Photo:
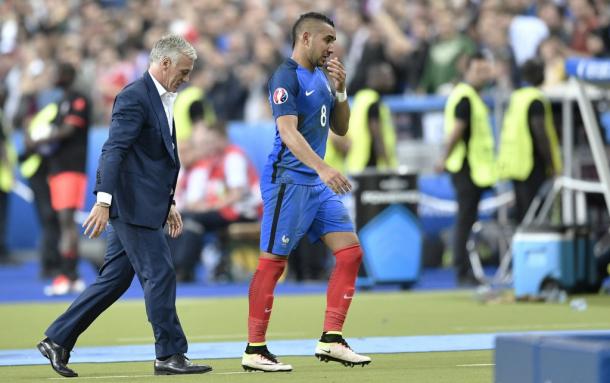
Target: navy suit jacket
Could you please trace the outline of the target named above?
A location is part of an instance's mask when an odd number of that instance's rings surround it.
[[[105,192],[112,195],[112,203],[110,209],[110,218],[116,218],[126,223],[155,229],[161,227],[165,224],[173,198],[174,191],[180,166],[175,138],[175,134],[171,135],[160,96],[150,75],[147,71],[144,76],[124,88],[117,96],[114,102],[108,140],[103,145],[96,176],[95,192]]]

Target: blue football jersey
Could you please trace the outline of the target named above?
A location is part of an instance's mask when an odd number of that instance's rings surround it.
[[[268,83],[269,99],[274,119],[284,115],[294,115],[298,117],[298,129],[310,146],[320,157],[324,158],[331,114],[334,107],[335,98],[328,79],[322,70],[316,67],[312,72],[302,67],[291,59],[287,59],[275,72]],[[276,125],[276,131],[273,149],[269,157],[261,178],[262,182],[299,184],[304,185],[316,185],[322,183],[317,173],[297,159],[287,146],[282,141]]]

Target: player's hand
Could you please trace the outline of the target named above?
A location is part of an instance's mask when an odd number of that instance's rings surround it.
[[[97,204],[93,206],[93,207],[89,215],[82,225],[85,229],[84,231],[84,235],[90,238],[97,238],[105,229],[107,225],[109,218],[109,207],[105,207]]]
[[[177,238],[182,232],[183,228],[183,224],[180,213],[178,211],[175,205],[171,205],[167,220],[168,231],[171,238]]]
[[[329,76],[334,80],[335,89],[339,92],[345,91],[346,87],[345,80],[346,82],[346,73],[345,69],[343,65],[338,58],[334,57],[327,64],[327,69]]]
[[[352,190],[352,186],[348,179],[337,170],[329,166],[327,166],[318,173],[323,182],[337,194],[345,194]]]

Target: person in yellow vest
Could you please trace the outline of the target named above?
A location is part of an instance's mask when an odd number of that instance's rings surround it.
[[[54,278],[61,273],[61,256],[59,250],[60,235],[58,214],[52,207],[48,181],[49,169],[49,162],[42,147],[36,148],[30,137],[37,137],[46,135],[50,125],[56,118],[59,108],[57,103],[50,103],[37,112],[27,123],[27,129],[24,135],[25,150],[19,154],[20,173],[27,182],[33,193],[35,209],[40,226],[39,252],[40,258],[40,278]]]
[[[444,121],[446,141],[444,154],[440,163],[436,165],[437,170],[446,169],[451,175],[451,179],[455,190],[458,207],[453,236],[453,258],[458,285],[463,286],[471,286],[477,283],[473,275],[466,247],[472,227],[478,216],[478,205],[484,191],[494,185],[497,177],[495,160],[493,131],[490,122],[488,109],[479,93],[491,78],[492,70],[489,61],[480,53],[476,53],[466,59],[463,81],[455,86],[448,98],[444,113]]]
[[[174,106],[174,120],[176,131],[176,138],[178,142],[183,142],[191,138],[193,128],[197,123],[201,121],[208,125],[213,124],[216,120],[216,116],[212,106],[206,101],[204,89],[206,81],[206,74],[200,66],[198,68],[194,68],[194,72],[191,76],[191,81],[188,87],[178,93]]]
[[[8,201],[9,195],[13,187],[14,178],[13,167],[16,159],[16,155],[10,139],[3,123],[3,118],[2,111],[0,108],[0,264],[7,264],[12,263],[6,244],[7,220],[9,206]],[[0,106],[3,105],[3,97],[0,93]]]
[[[381,96],[391,91],[394,84],[394,75],[389,63],[378,63],[370,68],[367,73],[367,87],[357,92],[354,96],[349,124],[350,128],[346,136],[339,136],[331,132],[327,145],[325,160],[328,164],[341,171],[349,173],[357,173],[367,168],[376,168],[380,170],[395,169],[398,165],[396,153],[396,135],[391,113],[389,109],[381,100]]]
[[[532,59],[525,62],[521,68],[522,78],[528,84],[512,93],[506,113],[504,117],[500,139],[498,164],[501,178],[512,180],[515,194],[515,218],[518,223],[522,221],[530,204],[545,181],[552,177],[560,174],[562,169],[562,161],[550,103],[538,87],[544,83],[544,65],[540,60]]]

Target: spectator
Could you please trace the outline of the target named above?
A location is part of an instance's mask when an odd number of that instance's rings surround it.
[[[545,68],[544,72],[545,76],[543,86],[543,88],[549,88],[565,82],[567,77],[565,71],[565,61],[569,53],[569,50],[565,44],[556,36],[551,36],[541,42],[538,49],[538,55],[544,64]]]
[[[191,152],[187,154],[187,162],[190,166],[184,170],[177,192],[180,197],[177,202],[183,218],[184,230],[176,245],[175,264],[177,279],[184,282],[194,281],[194,270],[203,247],[203,234],[225,228],[233,222],[254,221],[259,217],[260,195],[258,177],[253,166],[241,150],[228,142],[224,122],[218,122],[207,128],[200,124],[193,133]]]
[[[587,42],[589,35],[597,29],[600,25],[596,12],[596,8],[592,2],[588,0],[569,0],[568,2],[570,14],[573,19],[573,25],[570,42],[570,48],[575,51],[586,54],[590,54]]]
[[[460,57],[474,52],[476,47],[474,43],[457,29],[457,25],[453,21],[455,16],[450,9],[446,9],[435,16],[434,23],[437,33],[436,41],[431,44],[428,54],[422,80],[421,79],[420,88],[427,93],[434,93],[439,92],[444,85],[451,85],[454,80],[457,80],[459,74],[458,67],[458,61]]]
[[[549,29],[545,23],[539,18],[535,16],[522,15],[509,7],[506,7],[506,16],[508,19],[508,31],[509,43],[513,51],[517,66],[521,66],[527,60],[535,57],[540,42],[549,36]]]

